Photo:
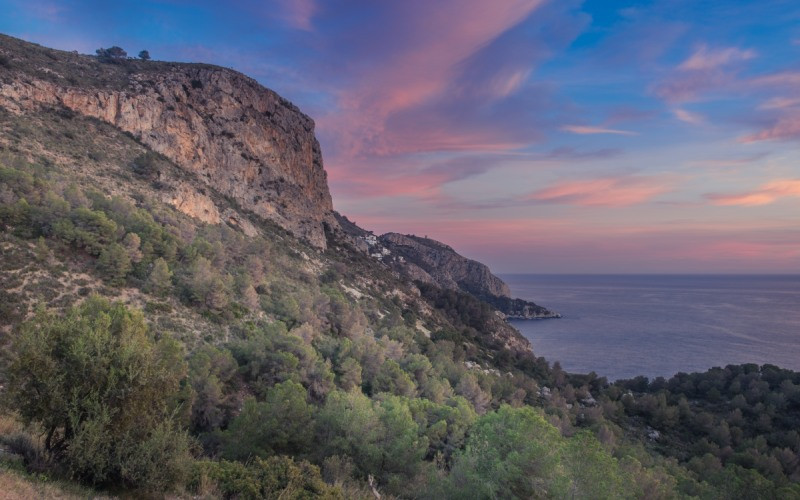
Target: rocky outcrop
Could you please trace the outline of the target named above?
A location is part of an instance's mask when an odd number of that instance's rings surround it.
[[[319,248],[326,247],[325,226],[329,229],[337,227],[319,145],[314,134],[314,122],[288,101],[249,78],[232,70],[208,65],[149,62],[124,60],[105,64],[92,57],[48,49],[3,36],[0,40],[0,52],[5,55],[6,64],[0,67],[0,106],[14,113],[22,113],[41,106],[66,108],[76,113],[102,120],[132,134],[145,145],[163,155],[248,211],[274,222]],[[174,205],[207,222],[217,222],[221,216],[210,200],[179,192]]]
[[[441,288],[464,291],[477,296],[488,295],[510,297],[510,289],[501,279],[493,275],[486,265],[464,257],[455,252],[451,247],[434,240],[411,235],[404,235],[396,233],[387,233],[378,238],[380,243],[398,257],[403,257],[402,262],[395,260],[398,268],[412,279],[438,285]]]
[[[503,313],[506,319],[542,319],[561,318],[560,314],[538,305],[532,302],[517,298],[486,296],[480,298],[487,302]]]
[[[377,246],[381,246],[390,252],[381,259],[411,280],[435,285],[441,288],[466,292],[488,303],[498,310],[506,319],[532,319],[559,318],[561,315],[529,301],[512,298],[510,290],[506,283],[492,273],[486,265],[462,256],[447,245],[432,239],[394,233],[388,233],[377,238]],[[373,255],[383,255],[379,252]]]

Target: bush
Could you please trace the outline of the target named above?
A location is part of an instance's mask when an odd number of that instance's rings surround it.
[[[174,341],[166,339],[156,342],[148,330],[141,313],[96,297],[91,297],[62,317],[39,310],[33,319],[23,324],[11,344],[6,387],[6,404],[20,415],[26,424],[34,423],[43,428],[45,449],[54,461],[64,466],[70,474],[89,483],[119,484],[157,489],[167,488],[183,479],[187,471],[191,442],[187,434],[176,427],[173,417],[180,403],[181,383],[187,373],[182,351]]]
[[[322,479],[319,468],[304,461],[296,462],[286,457],[272,457],[266,460],[258,458],[246,465],[238,462],[222,461],[218,462],[204,461],[195,463],[189,485],[191,491],[198,494],[207,494],[209,488],[226,498],[234,498],[243,500],[269,498],[296,499],[309,499],[313,498],[334,499],[344,498],[338,488],[328,486]]]
[[[137,157],[133,161],[132,166],[134,173],[148,179],[153,179],[157,177],[159,173],[159,165],[163,158],[157,153],[149,151]]]

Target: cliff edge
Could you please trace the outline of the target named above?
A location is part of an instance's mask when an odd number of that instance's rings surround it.
[[[432,239],[411,235],[404,235],[396,233],[387,233],[377,238],[374,246],[383,246],[375,255],[384,254],[383,260],[411,280],[435,285],[444,289],[466,292],[493,306],[509,319],[531,319],[560,318],[560,314],[556,313],[534,303],[517,298],[512,298],[510,289],[504,281],[493,274],[486,265],[460,255],[450,246]]]
[[[204,64],[168,63],[127,59],[104,61],[96,57],[49,49],[0,34],[0,106],[16,114],[40,107],[64,108],[84,116],[97,118],[131,134],[148,147],[163,155],[248,211],[274,222],[318,248],[326,248],[325,230],[337,227],[319,145],[314,133],[314,122],[291,103],[252,79],[232,70]],[[212,224],[220,221],[214,210],[198,210],[207,200],[177,196],[174,204],[178,209]]]

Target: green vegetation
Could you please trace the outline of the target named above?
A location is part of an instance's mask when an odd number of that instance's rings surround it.
[[[258,236],[249,237],[226,225],[204,225],[164,205],[153,183],[174,173],[169,162],[119,133],[117,150],[88,143],[61,153],[106,172],[110,181],[81,174],[32,153],[0,153],[0,268],[4,358],[0,368],[5,414],[0,420],[0,444],[17,458],[0,460],[15,478],[51,477],[132,494],[238,498],[373,498],[372,487],[386,497],[455,498],[800,498],[800,374],[768,366],[745,365],[651,381],[642,378],[611,384],[594,374],[569,374],[533,354],[510,351],[489,333],[499,321],[492,307],[470,295],[400,282],[386,269],[342,244],[320,254],[268,223],[260,223]],[[70,131],[81,118],[64,118],[49,124]],[[18,132],[13,147],[25,151],[25,141],[37,135]],[[100,160],[87,157],[85,150],[105,150]],[[5,115],[9,128],[23,127]],[[125,189],[112,190],[121,178]]]
[[[13,356],[6,371],[7,383],[5,394],[9,406],[18,412],[24,423],[42,428],[47,456],[72,476],[93,484],[123,484],[135,487],[146,487],[161,491],[182,480],[186,473],[191,445],[188,435],[179,429],[175,417],[181,397],[181,381],[185,375],[185,364],[180,346],[172,340],[162,339],[157,342],[150,336],[142,314],[130,311],[121,304],[112,305],[102,298],[92,297],[62,318],[40,310],[32,320],[25,323],[14,338],[10,350]]]
[[[771,365],[748,364],[712,369],[704,373],[686,374],[681,372],[668,380],[658,378],[650,382],[644,377],[619,382],[608,391],[617,395],[623,390],[627,392],[618,399],[627,414],[659,431],[658,450],[687,463],[687,467],[702,479],[726,492],[747,491],[754,497],[774,496],[791,498],[800,496],[800,459],[798,455],[800,442],[800,374]]]
[[[113,46],[109,48],[100,48],[96,50],[96,52],[98,59],[104,62],[114,62],[119,60],[123,60],[127,58],[127,52],[119,46]]]

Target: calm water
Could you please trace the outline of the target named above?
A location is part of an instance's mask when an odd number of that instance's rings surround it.
[[[514,295],[530,300],[561,313],[562,319],[512,322],[531,341],[535,353],[552,361],[558,360],[566,371],[582,373],[593,371],[612,380],[640,375],[668,377],[677,372],[704,371],[710,367],[752,362],[761,364],[768,363],[800,371],[800,275],[784,276],[566,275],[503,275]]]

